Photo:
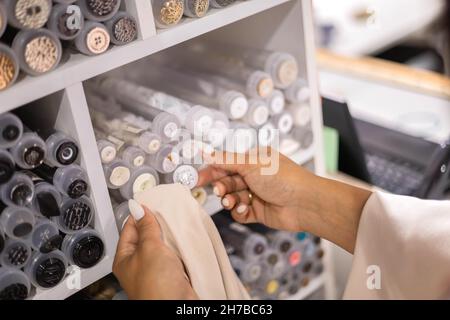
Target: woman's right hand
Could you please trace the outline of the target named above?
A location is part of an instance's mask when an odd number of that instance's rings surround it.
[[[241,223],[261,223],[271,228],[296,232],[303,231],[309,232],[332,241],[349,251],[353,250],[360,215],[367,199],[372,194],[368,191],[316,176],[276,151],[270,150],[267,155],[259,155],[254,157],[218,152],[204,158],[210,166],[200,172],[199,187],[212,183],[216,195],[222,198],[222,205],[231,212],[234,219]],[[268,161],[278,161],[278,169],[270,174],[263,174],[268,166],[274,166]]]

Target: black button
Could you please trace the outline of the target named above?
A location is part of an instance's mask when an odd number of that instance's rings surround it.
[[[31,147],[26,149],[24,153],[23,158],[24,162],[29,166],[33,168],[38,166],[42,164],[45,156],[45,152],[41,147],[37,146],[33,146]]]
[[[87,226],[90,220],[91,214],[91,207],[87,204],[83,202],[79,202],[77,201],[72,204],[64,211],[63,220],[65,226],[70,229],[75,231],[80,230]]]
[[[66,272],[66,268],[64,262],[57,258],[52,257],[45,260],[40,263],[35,272],[36,281],[41,287],[46,288],[50,288],[56,286],[64,277]]]
[[[51,217],[59,216],[60,214],[60,208],[58,203],[54,196],[50,193],[44,192],[40,192],[42,193],[38,193],[36,197],[40,212],[42,215],[48,218]]]
[[[22,224],[18,224],[13,230],[13,232],[14,236],[19,237],[24,237],[30,233],[32,229],[32,225],[29,223],[20,223]]]
[[[75,199],[80,197],[87,193],[88,185],[86,181],[79,179],[80,180],[76,180],[70,184],[68,188],[67,193],[69,196],[70,197]]]
[[[3,289],[0,293],[0,300],[25,300],[28,296],[28,290],[26,286],[22,284],[16,283],[17,284],[12,284]]]
[[[19,136],[20,134],[20,130],[17,126],[13,125],[8,125],[3,129],[2,134],[3,139],[4,139],[11,142],[12,141],[16,140]]]
[[[59,163],[63,165],[69,165],[73,163],[77,158],[78,156],[79,150],[77,146],[74,142],[68,141],[63,143],[57,148],[56,153],[56,158]]]
[[[73,252],[73,257],[74,263],[78,266],[82,268],[90,268],[94,266],[102,259],[104,251],[104,246],[103,241],[99,238],[91,235],[81,239],[75,246]]]
[[[11,198],[12,202],[18,206],[25,206],[31,203],[33,195],[33,191],[30,187],[30,186],[24,184],[20,184],[13,188],[11,192]]]

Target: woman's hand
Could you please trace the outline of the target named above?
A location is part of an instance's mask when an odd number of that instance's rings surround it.
[[[352,252],[354,247],[359,220],[362,210],[371,192],[327,179],[321,178],[302,168],[283,155],[274,151],[269,151],[268,156],[259,156],[255,158],[244,157],[233,154],[217,153],[205,157],[210,166],[200,173],[199,185],[213,184],[215,194],[222,198],[222,203],[225,208],[231,210],[233,218],[240,223],[262,223],[271,228],[292,231],[306,231],[327,239]],[[278,171],[270,175],[262,175],[262,169],[268,166],[268,158],[278,162]],[[241,163],[237,163],[236,159],[245,160]]]
[[[174,300],[197,299],[196,295],[185,275],[183,264],[173,251],[164,244],[161,238],[161,231],[158,223],[155,217],[148,209],[144,207],[142,218],[137,216],[138,222],[131,215],[121,233],[113,266],[113,271],[118,280],[130,299],[169,299]]]

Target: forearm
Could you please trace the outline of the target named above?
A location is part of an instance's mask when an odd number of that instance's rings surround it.
[[[300,184],[306,187],[300,193],[301,205],[300,216],[302,212],[307,212],[310,217],[305,225],[305,230],[326,239],[345,249],[349,252],[353,253],[355,245],[360,217],[363,209],[372,192],[332,180],[313,176],[309,184]]]

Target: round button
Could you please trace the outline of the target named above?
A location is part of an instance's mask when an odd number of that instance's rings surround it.
[[[98,27],[94,27],[88,32],[86,40],[86,44],[89,50],[90,51],[95,54],[99,54],[105,52],[108,48],[110,41],[110,37],[108,33],[105,29]]]

